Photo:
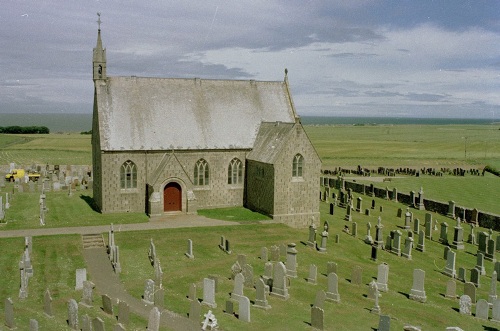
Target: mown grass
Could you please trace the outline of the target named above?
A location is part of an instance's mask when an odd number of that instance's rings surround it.
[[[45,215],[45,227],[50,228],[101,225],[135,223],[148,222],[148,217],[143,213],[122,213],[102,214],[93,209],[92,191],[89,190],[73,191],[72,197],[67,192],[59,191],[46,192],[46,203],[48,210]],[[40,217],[39,204],[40,192],[30,192],[16,193],[12,196],[13,186],[12,182],[7,184],[3,192],[9,192],[9,196],[11,207],[5,211],[5,216],[6,224],[1,225],[0,230],[7,230],[40,228],[39,215]]]
[[[389,293],[383,293],[380,302],[382,313],[391,316],[391,329],[401,330],[405,324],[418,325],[424,330],[442,330],[449,326],[459,326],[466,331],[499,326],[491,321],[480,321],[471,316],[463,316],[458,313],[458,299],[452,300],[444,297],[447,282],[450,278],[442,274],[445,263],[443,256],[444,246],[436,242],[439,232],[434,230],[433,241],[426,241],[426,249],[424,253],[413,250],[413,259],[409,260],[384,251],[379,252],[378,262],[370,260],[371,247],[363,242],[366,232],[366,223],[376,224],[378,215],[382,217],[385,237],[392,230],[398,229],[405,233],[400,227],[404,220],[396,218],[397,208],[406,208],[402,204],[375,199],[377,207],[369,216],[354,212],[353,219],[358,225],[357,239],[341,231],[346,223],[343,219],[346,210],[337,207],[334,216],[327,215],[328,204],[321,203],[321,221],[328,220],[330,224],[330,234],[327,253],[321,254],[303,244],[308,239],[308,231],[289,228],[280,224],[252,224],[228,227],[147,231],[133,234],[124,232],[117,233],[114,238],[120,247],[122,263],[122,279],[129,293],[139,298],[143,292],[145,279],[154,278],[154,268],[150,265],[147,255],[150,239],[154,241],[164,273],[163,284],[166,289],[166,308],[185,315],[189,310],[189,302],[186,297],[190,283],[196,283],[198,291],[197,295],[201,300],[203,278],[212,275],[218,277],[217,308],[213,310],[223,330],[310,330],[310,306],[314,301],[317,291],[327,289],[326,265],[328,261],[338,262],[340,304],[325,303],[325,326],[327,330],[365,330],[378,327],[378,316],[369,312],[375,302],[366,298],[369,283],[377,274],[377,265],[383,262],[389,263]],[[231,268],[238,254],[245,254],[254,271],[254,278],[263,275],[264,261],[260,260],[260,248],[295,241],[298,252],[298,277],[290,280],[290,299],[286,301],[273,297],[267,297],[272,309],[267,311],[251,308],[252,322],[248,324],[224,313],[225,303],[233,289],[233,282],[230,278]],[[426,271],[425,285],[427,297],[427,303],[419,303],[408,299],[415,267]],[[470,269],[475,266],[477,247],[466,243],[466,250],[457,252],[457,267],[465,267],[470,278]],[[483,276],[477,298],[487,298],[493,265],[490,261],[486,263],[487,276]],[[350,283],[352,270],[356,265],[363,268],[363,285],[357,286]],[[313,285],[306,282],[310,263],[318,266],[318,285]],[[227,255],[217,247],[222,234],[230,241],[233,254]],[[195,258],[191,260],[184,256],[187,238],[193,240]],[[255,298],[255,289],[245,288],[244,293],[252,302]],[[433,215],[440,222],[446,221],[453,227],[454,221],[441,215]],[[425,211],[412,210],[416,218],[423,220]],[[457,281],[457,295],[463,294],[463,284]],[[340,243],[334,243],[334,236],[340,234]],[[378,208],[381,204],[385,208],[381,214]],[[469,232],[469,227],[465,226],[465,237]]]
[[[242,221],[246,223],[251,222],[257,222],[263,220],[267,220],[272,219],[265,215],[250,210],[245,208],[237,207],[229,207],[231,208],[205,209],[198,210],[198,214],[209,218],[223,220],[238,221]]]

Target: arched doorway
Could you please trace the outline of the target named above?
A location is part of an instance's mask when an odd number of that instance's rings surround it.
[[[174,182],[169,182],[164,188],[164,192],[163,196],[164,200],[164,212],[178,211],[182,211],[182,188],[178,183]]]

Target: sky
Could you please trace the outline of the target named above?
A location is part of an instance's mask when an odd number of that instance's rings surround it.
[[[279,1],[267,0],[238,1],[220,0],[133,0],[3,0],[0,12],[0,113],[91,113],[93,105],[92,50],[96,44],[98,25],[97,12],[101,13],[101,31],[103,44],[107,51],[107,75],[112,76],[129,76],[282,81],[286,67],[296,110],[302,116],[479,118],[500,119],[500,0],[368,0],[318,1],[296,0]]]

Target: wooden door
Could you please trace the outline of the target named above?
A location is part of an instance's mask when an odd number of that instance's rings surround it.
[[[182,190],[179,184],[174,182],[171,182],[166,185],[164,189],[164,212],[177,211],[182,211]]]

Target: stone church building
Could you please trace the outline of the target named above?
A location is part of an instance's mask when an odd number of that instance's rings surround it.
[[[151,216],[180,213],[197,213],[198,209],[224,207],[243,206],[270,216],[276,220],[295,227],[302,227],[310,224],[312,217],[319,220],[319,178],[321,161],[304,130],[294,108],[286,75],[283,82],[227,80],[127,77],[112,77],[107,75],[106,51],[103,47],[99,28],[96,46],[93,51],[94,104],[93,109],[92,142],[95,203],[102,213],[121,212],[144,212]]]

